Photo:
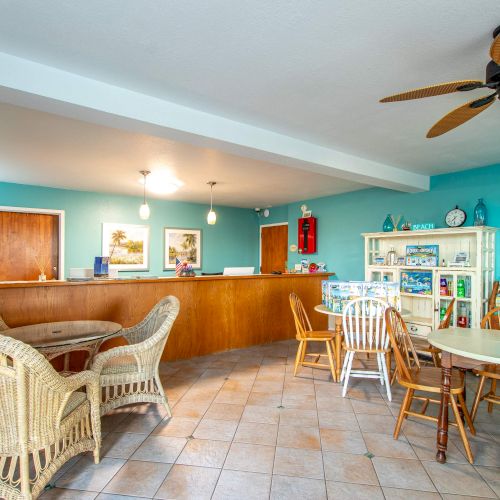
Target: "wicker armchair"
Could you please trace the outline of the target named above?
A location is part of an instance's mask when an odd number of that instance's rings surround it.
[[[123,330],[122,334],[130,345],[112,348],[95,356],[91,369],[100,376],[101,396],[101,416],[113,409],[130,403],[149,402],[163,404],[167,411],[168,416],[171,416],[171,411],[160,380],[158,369],[160,359],[173,324],[179,312],[179,300],[173,296],[167,296],[158,302],[142,322],[132,327]]]
[[[9,329],[10,327],[6,324],[1,315],[0,316],[0,332],[4,331]]]
[[[86,371],[64,378],[56,372],[44,356],[28,345],[0,334],[0,498],[25,500],[37,498],[56,471],[73,456],[86,451],[93,451],[95,462],[99,463],[100,433],[99,394],[98,378],[93,371]],[[77,390],[85,386],[86,392]]]

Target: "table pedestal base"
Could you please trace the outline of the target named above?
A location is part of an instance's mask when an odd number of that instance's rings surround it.
[[[441,400],[439,413],[437,437],[437,449],[436,460],[440,463],[446,463],[446,456],[448,437],[448,408],[450,400],[450,387],[451,381],[452,359],[451,354],[443,350],[441,359],[442,371],[442,377]]]

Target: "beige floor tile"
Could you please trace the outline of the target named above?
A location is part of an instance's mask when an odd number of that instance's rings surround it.
[[[316,392],[312,380],[308,381],[294,381],[296,380],[289,381],[285,380],[284,389],[284,394],[288,393],[292,395],[296,395],[300,394],[305,395],[316,395]]]
[[[351,402],[348,398],[334,397],[325,397],[316,395],[317,406],[318,410],[336,412],[341,412],[354,413]]]
[[[177,460],[177,464],[188,465],[192,465],[206,467],[222,468],[225,459],[230,446],[228,442],[211,440],[192,439],[188,442]]]
[[[391,458],[375,457],[371,460],[374,466],[381,486],[426,491],[436,491],[424,468],[418,460],[403,460]]]
[[[209,500],[215,488],[220,473],[219,469],[181,465],[176,464],[172,468],[167,477],[156,494],[155,498],[170,500],[174,499],[179,500]]]
[[[205,413],[208,409],[211,403],[209,401],[191,402],[193,401],[183,402],[182,400],[176,404],[172,411],[173,416],[179,417],[202,418]]]
[[[296,394],[292,394],[288,391],[283,392],[282,405],[286,408],[290,408],[308,410],[316,410],[316,397],[313,395]]]
[[[127,462],[104,489],[104,492],[125,495],[144,497],[153,497],[156,492],[164,480],[172,465],[164,463],[135,461],[132,460]]]
[[[213,403],[210,407],[206,413],[204,417],[209,419],[232,420],[239,420],[242,414],[245,407],[244,405],[229,404],[221,403]]]
[[[239,405],[243,405],[247,402],[250,392],[246,390],[245,391],[225,390],[221,390],[218,394],[214,400],[215,403],[234,404]]]
[[[475,436],[468,435],[472,452],[474,457],[474,464],[486,466],[498,466],[500,463],[500,443],[491,436],[486,434],[481,434],[480,429],[477,429],[478,434]],[[455,439],[455,444],[460,447],[461,452],[463,449],[462,444],[459,439]],[[456,429],[452,429],[453,432]]]
[[[324,480],[297,477],[293,477],[274,475],[272,479],[271,493],[270,498],[272,500],[326,500],[326,486]]]
[[[441,497],[444,500],[488,500],[488,497],[473,496],[465,495],[442,494]]]
[[[272,381],[256,380],[251,389],[252,392],[275,393],[280,393],[283,389],[283,384],[282,380]]]
[[[269,497],[271,482],[271,476],[266,474],[227,470],[223,470],[219,479],[212,498],[214,500],[233,500],[243,498],[246,500],[261,500]]]
[[[242,471],[272,474],[275,452],[276,447],[234,442],[231,446],[224,465],[224,469],[237,470]]]
[[[143,414],[131,413],[120,423],[116,427],[113,431],[118,432],[139,433],[150,434],[156,426],[163,420],[164,416],[157,414],[149,413]]]
[[[198,425],[200,421],[198,418],[181,417],[175,417],[175,416],[168,419],[164,419],[154,430],[152,434],[157,435],[176,437],[190,437]]]
[[[436,438],[437,430],[437,425],[435,422],[425,421],[418,419],[411,419],[409,418],[404,421],[402,425],[401,430],[406,437],[410,438],[410,436],[421,437],[429,437]]]
[[[327,491],[329,500],[384,500],[384,496],[380,487],[371,485],[365,485],[350,483],[346,483],[330,481],[326,481]]]
[[[46,500],[93,500],[97,498],[98,493],[85,491],[73,490],[57,488],[53,488],[42,493],[39,498]]]
[[[476,466],[475,468],[483,478],[488,484],[493,491],[500,497],[500,467],[492,467]]]
[[[392,415],[388,406],[385,402],[368,401],[350,400],[355,413],[368,414],[388,415]],[[399,404],[398,409],[399,411]]]
[[[360,431],[359,426],[356,418],[353,413],[346,413],[334,412],[322,410],[318,410],[319,428],[325,428],[343,430]]]
[[[363,454],[367,452],[367,451],[363,437],[361,433],[356,431],[349,431],[330,429],[320,429],[321,443],[323,451],[331,451],[341,453]]]
[[[100,493],[96,498],[96,500],[139,500],[143,498],[145,497],[139,497],[126,495],[122,495],[107,493]]]
[[[277,407],[281,404],[281,400],[282,396],[281,392],[251,392],[248,398],[247,404],[250,405]]]
[[[452,463],[440,464],[436,462],[421,462],[440,493],[480,496],[488,498],[494,498],[497,496],[471,464],[460,464]]]
[[[94,464],[93,458],[89,456],[84,456],[78,463],[78,467],[71,467],[56,483],[57,488],[64,488],[100,492],[122,467],[125,463],[124,459],[102,458],[99,464]]]
[[[396,423],[396,419],[391,415],[365,414],[361,414],[357,413],[356,416],[357,420],[362,432],[367,433],[383,433],[392,436],[394,432],[394,430]]]
[[[437,452],[436,435],[433,437],[422,437],[410,435],[407,438],[418,458],[424,461],[434,461]],[[450,440],[448,440],[447,461],[449,463],[468,463],[466,458],[456,445]]]
[[[325,400],[329,400],[333,398],[342,398],[342,387],[340,384],[320,381],[315,381],[314,385],[316,394],[317,400],[323,399]]]
[[[383,490],[386,500],[439,500],[441,497],[439,493],[433,492],[428,492],[413,490],[404,489],[390,488],[385,487]]]
[[[417,459],[417,456],[413,450],[412,446],[409,444],[404,436],[399,436],[399,440],[395,440],[391,435],[374,433],[363,433],[363,437],[367,448],[373,455],[391,458],[412,459]]]
[[[312,427],[292,426],[280,425],[278,431],[277,446],[293,448],[312,449],[321,450],[319,430],[317,427]]]
[[[276,451],[274,469],[273,473],[279,475],[305,477],[315,479],[324,479],[322,455],[320,451],[312,450],[276,447]]]
[[[273,446],[276,445],[278,425],[274,424],[266,424],[251,422],[240,422],[233,440],[236,442],[241,442],[253,444],[269,445]]]
[[[111,432],[105,436],[102,442],[101,457],[128,459],[136,450],[147,437],[145,434],[129,433],[123,433]]]
[[[277,424],[279,423],[280,409],[272,407],[260,406],[246,405],[244,409],[243,413],[241,417],[241,421],[253,422],[260,423]]]
[[[220,420],[205,418],[203,418],[194,432],[193,436],[198,439],[218,440],[225,441],[232,441],[238,426],[238,421],[234,420]]]
[[[318,418],[316,410],[305,410],[286,408],[280,409],[280,424],[283,425],[313,427],[318,427]]]
[[[147,438],[130,458],[134,460],[148,461],[155,462],[174,463],[188,441],[184,438],[153,435]]]
[[[325,474],[326,480],[372,485],[379,485],[378,479],[370,459],[365,456],[345,453],[324,452],[323,457]]]
[[[110,414],[101,417],[101,432],[110,432],[115,431],[118,426],[130,415],[131,411],[126,412]]]

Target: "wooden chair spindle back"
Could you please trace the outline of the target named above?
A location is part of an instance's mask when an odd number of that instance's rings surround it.
[[[304,340],[307,336],[307,332],[312,331],[312,329],[310,321],[303,305],[300,299],[296,294],[292,292],[289,296],[290,303],[295,323],[297,334],[297,340]]]

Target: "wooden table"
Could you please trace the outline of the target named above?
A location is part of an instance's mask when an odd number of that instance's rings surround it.
[[[438,462],[445,463],[448,437],[448,409],[450,398],[450,388],[452,364],[452,354],[462,356],[483,362],[496,364],[500,363],[500,331],[490,329],[470,328],[450,328],[432,331],[427,338],[430,344],[442,350],[441,360],[442,370],[442,385],[437,437],[437,451],[436,458]]]
[[[69,371],[69,353],[73,351],[86,351],[90,354],[85,365],[86,367],[104,341],[118,334],[122,329],[121,325],[115,322],[91,320],[87,321],[74,321],[56,322],[36,324],[8,329],[2,333],[28,344],[40,351],[49,360],[65,354],[64,363],[64,371]]]

